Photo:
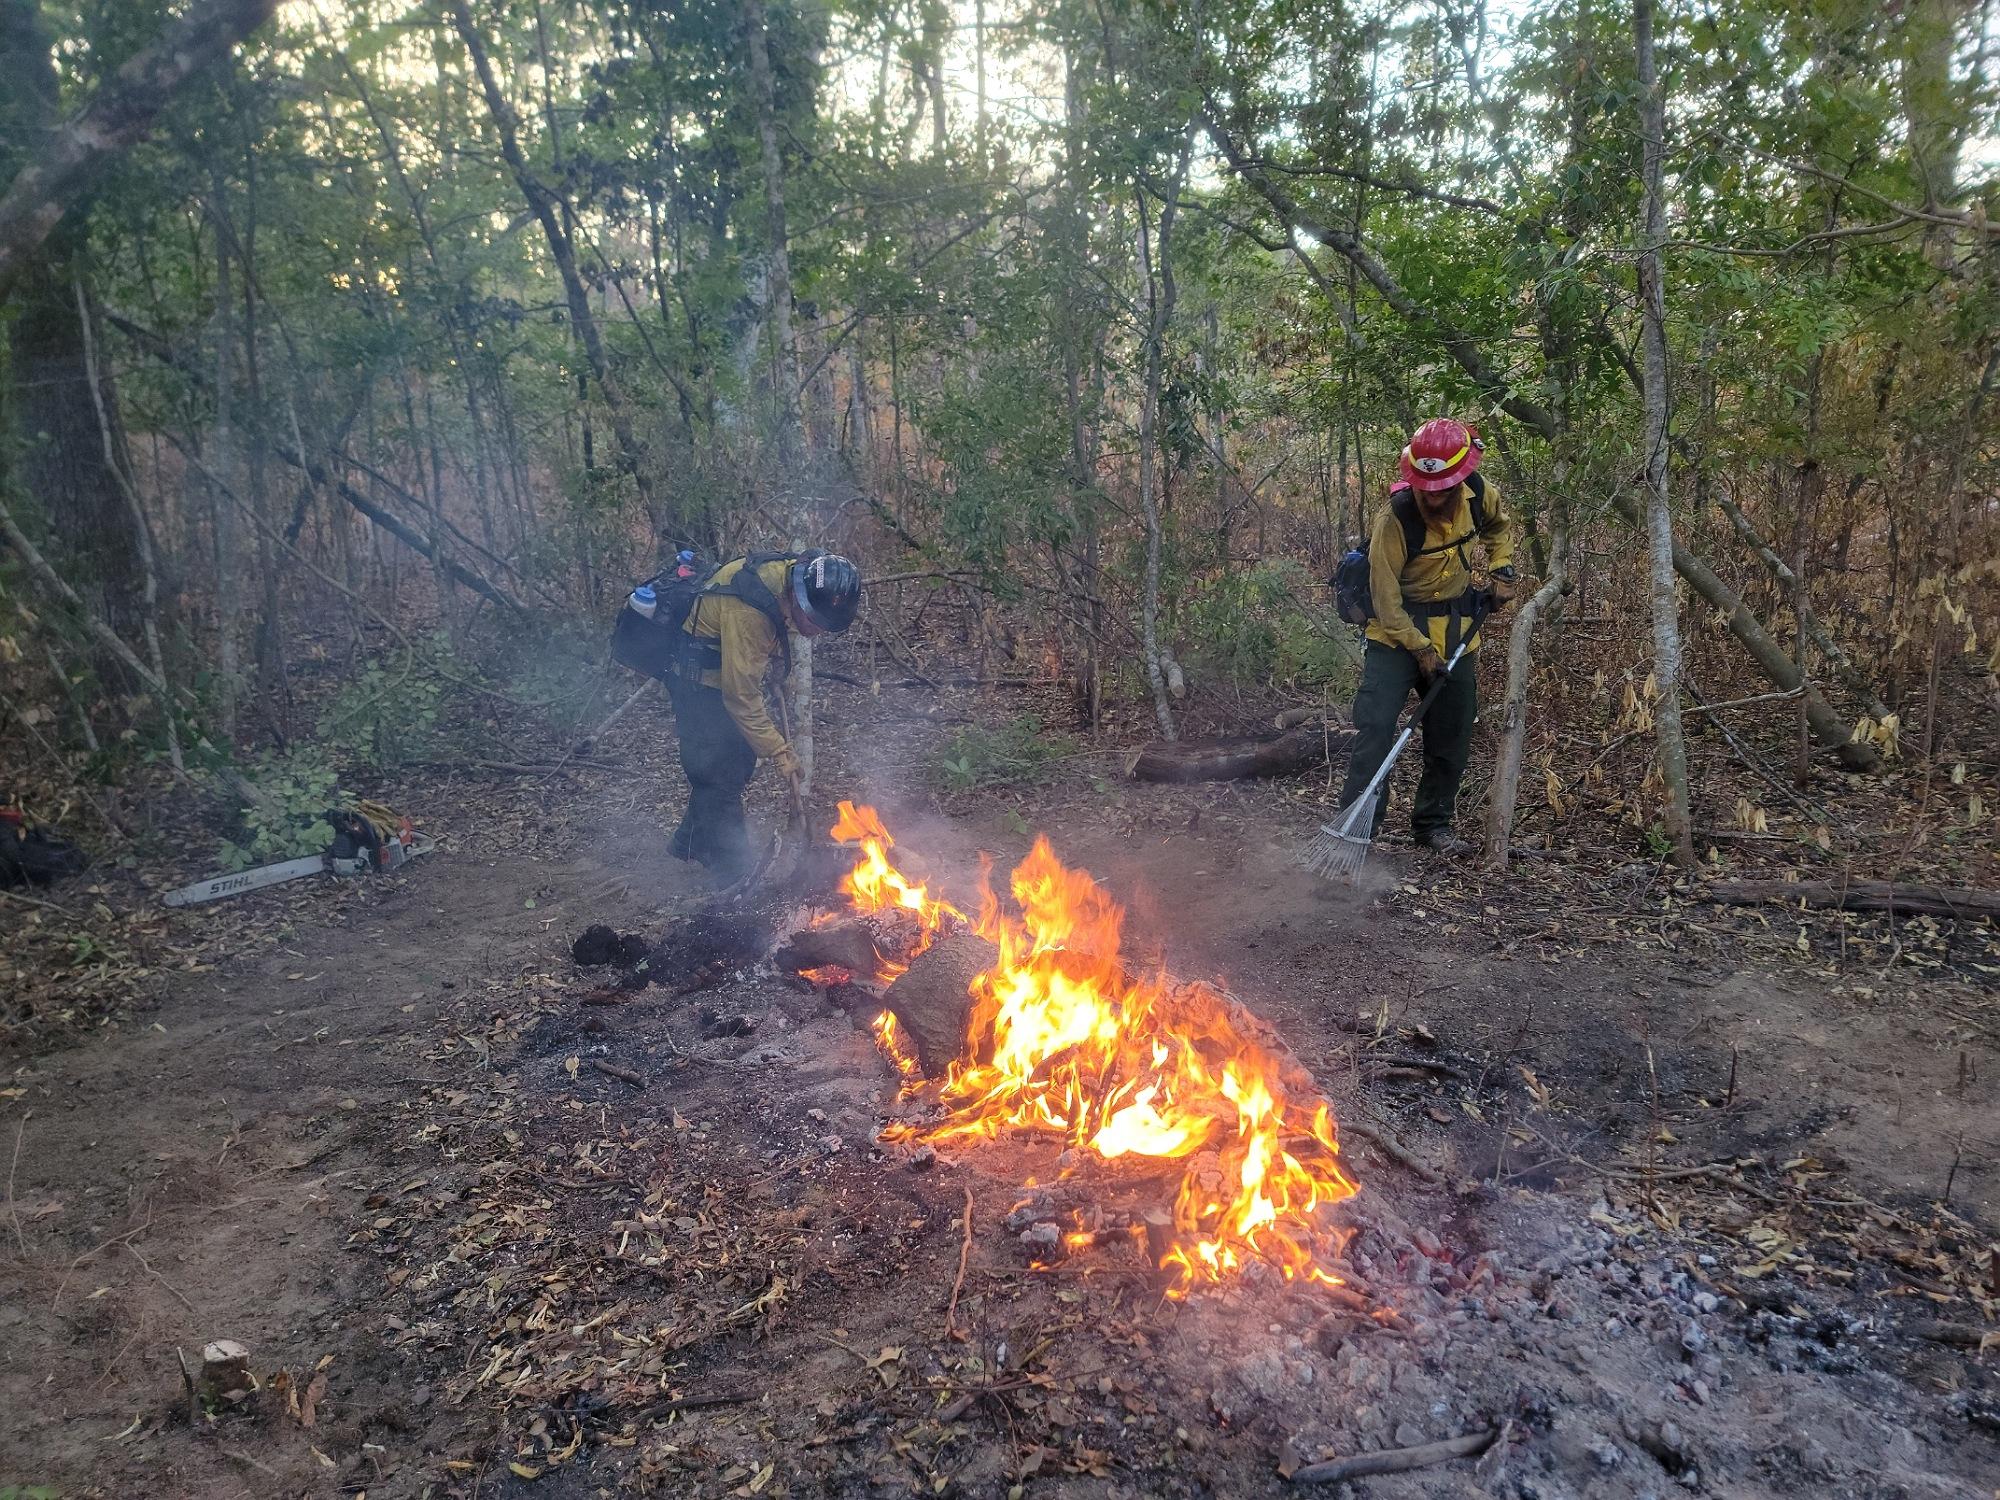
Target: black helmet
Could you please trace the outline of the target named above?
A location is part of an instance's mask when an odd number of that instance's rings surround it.
[[[837,633],[844,632],[851,624],[858,610],[863,588],[860,572],[852,561],[838,554],[822,553],[796,563],[791,570],[791,591],[793,602],[806,618],[821,630]]]

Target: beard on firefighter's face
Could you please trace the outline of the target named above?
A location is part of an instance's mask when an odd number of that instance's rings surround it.
[[[1416,491],[1419,508],[1425,519],[1432,523],[1441,523],[1455,515],[1460,506],[1464,487],[1462,481],[1439,491]]]

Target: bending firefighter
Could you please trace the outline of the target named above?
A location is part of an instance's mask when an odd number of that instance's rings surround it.
[[[1452,829],[1458,790],[1468,762],[1477,709],[1477,633],[1471,618],[1477,598],[1467,547],[1476,539],[1485,546],[1491,579],[1490,595],[1495,608],[1513,599],[1517,590],[1511,521],[1492,486],[1477,474],[1483,448],[1470,426],[1441,417],[1422,424],[1401,454],[1400,481],[1376,521],[1368,545],[1368,588],[1372,599],[1362,677],[1353,706],[1356,739],[1341,797],[1343,808],[1363,793],[1392,746],[1402,708],[1411,693],[1429,687],[1463,639],[1470,642],[1422,722],[1424,765],[1413,808],[1413,835],[1418,846],[1456,855],[1472,847]],[[1378,833],[1387,801],[1379,799],[1370,838]]]
[[[826,553],[756,553],[724,563],[708,577],[688,611],[674,665],[665,679],[676,716],[681,761],[691,789],[687,808],[670,846],[675,857],[699,861],[725,880],[738,878],[750,864],[750,845],[742,797],[760,759],[770,761],[791,785],[795,807],[802,796],[800,763],[790,743],[772,719],[765,700],[765,678],[774,659],[790,667],[789,628],[806,637],[846,631],[855,617],[863,589],[858,568],[845,557]]]

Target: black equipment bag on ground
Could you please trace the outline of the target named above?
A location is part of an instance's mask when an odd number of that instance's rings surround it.
[[[0,888],[51,884],[55,881],[82,873],[89,862],[82,849],[49,830],[29,825],[19,811],[13,808],[0,808]]]
[[[1390,506],[1403,530],[1408,558],[1446,551],[1472,540],[1487,525],[1484,482],[1476,471],[1466,477],[1473,530],[1463,536],[1432,546],[1425,546],[1426,527],[1410,486],[1401,483],[1391,489]],[[1331,581],[1338,613],[1343,622],[1362,627],[1378,616],[1372,597],[1368,538],[1364,537],[1359,547],[1349,550],[1342,558]]]
[[[663,680],[677,668],[690,639],[684,628],[699,596],[711,590],[715,574],[726,564],[722,562],[684,578],[671,571],[645,581],[657,595],[656,613],[649,619],[627,605],[620,606],[610,641],[612,660],[642,674]],[[743,567],[719,591],[755,607],[772,621],[781,642],[788,644],[786,624],[777,599],[757,575],[757,568],[772,561],[809,562],[819,553],[811,549],[803,551],[758,551],[745,554]],[[697,663],[695,670],[713,670],[719,667],[719,660]]]

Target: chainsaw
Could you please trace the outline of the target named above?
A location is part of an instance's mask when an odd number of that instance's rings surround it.
[[[435,848],[433,839],[415,831],[408,817],[399,817],[381,804],[363,801],[353,809],[328,811],[323,818],[334,830],[334,839],[326,852],[211,877],[167,893],[162,900],[171,907],[189,906],[272,887],[322,872],[348,876],[392,871]]]

